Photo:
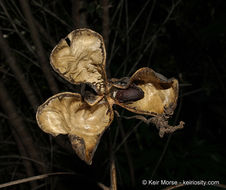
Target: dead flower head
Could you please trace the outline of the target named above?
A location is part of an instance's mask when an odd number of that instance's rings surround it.
[[[183,127],[183,123],[176,127],[172,127],[167,124],[168,116],[172,115],[177,103],[178,93],[178,81],[175,79],[168,79],[149,68],[142,68],[135,72],[130,78],[126,77],[119,79],[112,79],[108,81],[105,70],[106,54],[104,43],[101,35],[89,29],[79,29],[73,31],[64,38],[58,44],[53,50],[50,57],[50,62],[54,70],[62,77],[73,84],[87,84],[93,88],[94,92],[86,91],[83,96],[78,93],[65,92],[54,95],[47,100],[38,108],[36,116],[37,122],[40,128],[45,132],[55,136],[66,133],[69,137],[73,148],[79,157],[88,164],[92,164],[92,159],[101,137],[104,132],[110,125],[114,117],[114,113],[112,107],[114,103],[134,113],[155,116],[150,119],[145,121],[155,123],[158,128],[162,130],[161,136],[166,132],[173,132],[172,128],[176,129]]]

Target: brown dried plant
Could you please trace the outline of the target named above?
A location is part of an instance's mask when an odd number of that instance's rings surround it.
[[[148,123],[153,123],[158,127],[161,138],[165,133],[169,133],[183,127],[183,121],[176,127],[168,125],[168,119],[173,113],[177,103],[178,95],[178,82],[175,78],[168,79],[149,68],[142,68],[136,71],[130,78],[126,77],[119,79],[115,79],[107,80],[105,68],[106,58],[106,53],[103,39],[101,35],[89,29],[77,29],[68,34],[66,38],[62,39],[53,50],[50,57],[50,62],[54,70],[62,77],[73,84],[88,84],[94,91],[86,91],[80,94],[79,93],[67,92],[59,93],[51,97],[38,108],[36,116],[39,127],[45,132],[55,136],[66,133],[69,137],[73,148],[79,157],[88,164],[92,164],[92,159],[101,137],[106,129],[109,127],[114,117],[114,112],[112,106],[116,104],[134,113],[153,116],[148,120],[141,115],[133,116]]]

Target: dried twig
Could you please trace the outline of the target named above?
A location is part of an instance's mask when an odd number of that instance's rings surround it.
[[[101,0],[102,8],[103,8],[102,19],[102,32],[105,45],[106,51],[108,51],[109,35],[110,31],[109,26],[109,4],[108,0]],[[108,61],[106,64],[106,72],[108,77],[112,76],[111,75],[110,70],[110,66]]]
[[[115,160],[116,159],[112,158],[111,163],[110,173],[111,177],[110,175],[111,179],[111,185],[110,190],[117,190],[117,182],[116,173]]]
[[[75,28],[82,28],[87,27],[88,23],[87,25],[87,14],[85,8],[85,2],[87,1],[81,0],[71,0],[72,2],[72,17]]]
[[[106,51],[107,50],[108,50],[109,34],[109,4],[108,0],[103,0],[101,1],[103,10],[102,19],[102,31],[103,37],[105,44]]]
[[[26,178],[22,179],[9,182],[8,183],[0,184],[0,188],[8,187],[11,186],[23,183],[34,181],[47,178],[48,177],[56,175],[75,175],[75,173],[71,172],[57,172],[55,173],[49,173],[36,176]]]
[[[15,74],[17,79],[25,94],[28,100],[33,108],[33,110],[37,110],[36,109],[39,103],[38,104],[38,100],[32,88],[28,82],[26,80],[24,76],[23,72],[20,67],[16,64],[16,61],[14,57],[10,52],[11,52],[8,44],[3,38],[2,32],[0,30],[0,48],[5,55],[5,56],[10,67],[13,71]]]
[[[24,157],[27,157],[28,155],[23,144],[20,139],[20,138],[16,132],[16,130],[12,128],[11,129],[12,133],[17,145],[20,155]],[[31,163],[30,161],[26,160],[23,159],[22,161],[25,168],[25,170],[27,174],[27,176],[34,176],[35,173]],[[35,182],[31,182],[30,184],[32,188],[37,187],[38,184]],[[1,188],[1,184],[0,186]]]
[[[170,186],[166,188],[162,189],[163,190],[170,190],[182,187],[185,185],[183,184],[177,184],[179,185],[171,186]]]
[[[113,159],[111,159],[110,175],[110,179],[111,183],[110,187],[108,187],[105,185],[101,183],[97,183],[98,186],[104,190],[117,190],[117,182],[116,173],[115,160]]]
[[[16,23],[15,25],[15,21],[13,20],[8,12],[7,8],[6,8],[4,0],[2,1],[0,1],[0,4],[8,20],[12,26],[14,30],[20,38],[28,50],[29,51],[34,55],[35,55],[35,53],[33,49],[29,43],[28,42],[28,41],[21,33],[18,29]]]
[[[142,121],[140,121],[132,128],[134,129],[130,130],[126,135],[125,133],[125,136],[122,141],[120,144],[119,142],[119,144],[114,150],[114,155],[116,153],[125,142],[133,132],[135,130],[141,125]]]
[[[131,181],[131,185],[134,189],[135,185],[135,176],[133,162],[129,149],[127,142],[125,140],[124,147],[127,158],[130,172]],[[122,123],[119,116],[118,118],[117,116],[117,120],[119,127],[119,128],[121,132],[122,139],[126,138],[125,137],[125,133],[123,128]]]
[[[31,36],[34,43],[37,49],[37,54],[38,58],[40,61],[41,67],[45,77],[49,85],[49,87],[54,94],[58,92],[58,88],[54,78],[53,77],[50,71],[49,65],[45,55],[44,50],[42,44],[40,40],[39,34],[37,30],[35,25],[33,16],[32,14],[28,3],[27,0],[20,0],[20,3],[27,21],[29,27],[31,32]]]
[[[177,184],[179,185],[171,186],[167,187],[161,190],[171,190],[175,189],[186,186],[183,184]],[[216,184],[218,185],[213,185],[220,188],[226,189],[226,185],[224,184]]]
[[[8,116],[9,118],[9,122],[15,131],[26,150],[28,155],[33,159],[36,160],[41,160],[41,156],[42,154],[35,146],[32,138],[24,123],[22,118],[17,114],[15,105],[14,104],[10,98],[10,97],[3,83],[0,80],[0,104],[3,109]],[[43,167],[37,166],[37,170],[41,173],[43,173],[44,169]],[[27,155],[22,155],[25,156]]]
[[[171,7],[171,9],[170,9],[168,14],[164,20],[160,25],[158,28],[154,33],[152,37],[147,44],[142,53],[141,52],[136,62],[134,63],[129,72],[128,75],[131,75],[134,70],[140,61],[143,57],[145,52],[147,51],[154,41],[164,25],[168,22],[176,7],[180,4],[181,0],[178,0],[175,4],[173,3]]]

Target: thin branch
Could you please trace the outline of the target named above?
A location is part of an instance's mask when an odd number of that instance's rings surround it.
[[[140,45],[141,48],[143,45],[144,40],[146,36],[147,30],[150,24],[151,17],[153,13],[154,7],[155,9],[156,0],[153,0],[153,2],[151,8],[151,9],[147,18],[145,26],[142,37]]]
[[[213,185],[220,188],[226,189],[226,185],[224,184],[219,184],[217,185]]]
[[[75,27],[75,28],[79,28],[80,26],[80,16],[79,12],[80,6],[80,0],[71,0],[72,6],[72,17],[73,23]]]
[[[160,32],[162,28],[169,20],[176,7],[178,6],[181,1],[182,0],[178,0],[175,4],[173,4],[168,14],[162,23],[161,23],[159,27],[155,32],[152,37],[147,44],[142,53],[140,53],[140,55],[137,60],[132,67],[129,72],[128,75],[131,75],[134,70],[140,61],[143,57],[144,54],[149,48],[157,37],[158,33]]]
[[[11,130],[14,138],[16,142],[19,152],[22,158],[23,157],[27,157],[27,153],[23,144],[20,139],[20,138],[16,132],[15,129],[12,128]],[[25,170],[27,174],[27,176],[33,176],[34,174],[34,170],[30,161],[23,159],[22,161],[25,168]],[[30,184],[32,188],[37,187],[38,184],[35,182],[31,182]]]
[[[71,172],[57,172],[55,173],[49,173],[35,176],[22,179],[9,182],[8,183],[0,184],[0,188],[2,188],[11,186],[16,185],[23,183],[34,181],[47,178],[48,177],[58,175],[76,175],[75,173]]]
[[[135,185],[135,178],[134,169],[133,162],[129,149],[127,142],[125,140],[124,147],[127,158],[129,167],[131,180],[132,186],[134,189]],[[121,132],[122,139],[124,139],[125,138],[125,134],[122,124],[120,117],[117,117],[117,121]]]
[[[171,186],[167,187],[161,190],[171,190],[175,189],[186,186],[183,184],[177,184],[179,185]],[[224,184],[218,184],[216,185],[212,185],[220,188],[226,189],[226,185]]]
[[[126,29],[126,33],[128,33],[129,27],[129,23],[128,8],[128,4],[127,0],[125,0],[125,12],[126,16],[125,14]],[[128,58],[129,56],[128,57],[130,46],[130,44],[129,35],[126,35],[126,56],[124,57]],[[125,76],[127,68],[127,65],[129,64],[123,64],[124,67],[123,72],[123,76]]]
[[[125,142],[133,132],[136,128],[138,128],[143,121],[139,121],[133,128],[133,129],[128,132],[125,136],[120,144],[115,148],[114,153],[115,154]]]
[[[107,186],[101,183],[97,183],[97,185],[101,188],[103,189],[101,190],[117,190],[117,180],[116,173],[115,160],[113,159],[111,159],[110,175],[110,183],[111,183],[110,187]]]
[[[1,68],[0,67],[0,72],[7,76],[9,76],[15,79],[15,78],[14,74],[10,73],[9,69],[5,70],[7,69]],[[5,76],[1,75],[4,76],[2,78]]]
[[[100,187],[104,190],[117,190],[117,183],[116,172],[115,159],[112,143],[112,139],[110,133],[109,136],[109,148],[108,146],[110,161],[110,187],[108,187],[105,185],[101,183],[97,183],[98,186]]]
[[[128,35],[129,35],[130,32],[133,28],[140,17],[146,8],[147,6],[150,2],[150,0],[147,0],[149,1],[145,1],[147,2],[145,3],[140,11],[130,26],[128,30],[127,36]]]
[[[85,3],[87,2],[83,0],[71,0],[72,2],[72,17],[75,28],[82,28],[87,27],[88,23],[87,25],[87,13]]]
[[[3,52],[4,53],[8,63],[10,67],[13,71],[15,74],[17,79],[25,94],[29,102],[33,108],[33,110],[37,110],[36,109],[39,103],[38,104],[38,100],[32,88],[28,82],[26,80],[24,76],[23,72],[20,68],[16,63],[16,61],[14,57],[10,52],[11,52],[8,44],[4,38],[2,33],[0,29],[0,48]]]
[[[40,8],[45,12],[47,13],[51,16],[57,20],[61,23],[69,28],[71,28],[71,26],[67,24],[64,20],[59,17],[58,16],[58,15],[53,12],[48,8],[45,7],[39,3],[37,2],[39,1],[33,1],[34,5],[35,5]],[[29,6],[26,1],[28,0],[21,0],[19,1],[22,3],[22,1],[24,1],[23,3],[25,3]],[[27,19],[26,13],[25,16]]]
[[[134,20],[128,29],[126,29],[126,38],[128,42],[129,39],[129,34],[130,32],[133,28],[146,8],[150,1],[151,0],[148,0],[144,5],[143,7],[135,18]],[[112,53],[111,51],[109,62],[111,62],[112,57],[116,54],[119,49],[119,46],[117,46],[117,47],[113,49],[115,50],[114,53],[112,48]],[[118,70],[115,74],[116,75],[117,75],[119,71],[120,71],[123,66],[125,66],[126,61],[123,61],[123,62],[120,66]],[[118,26],[119,28],[119,24],[121,19],[121,11],[120,13],[120,18],[118,22]],[[128,56],[130,55],[126,56],[126,60],[131,56]],[[129,45],[127,42],[127,47],[128,49]],[[124,71],[125,73],[125,69],[126,69],[125,67]],[[123,2],[122,0],[121,2]],[[128,22],[127,20],[126,22]]]
[[[51,37],[45,29],[38,21],[39,20],[34,19],[35,24],[37,28],[38,28],[40,32],[49,43],[51,46],[55,46],[56,44],[55,40]]]
[[[24,13],[26,19],[30,30],[32,39],[37,49],[37,55],[39,59],[41,66],[43,72],[46,79],[48,83],[49,87],[54,94],[58,92],[59,91],[57,85],[57,84],[50,71],[49,65],[44,52],[45,52],[42,45],[39,35],[39,34],[36,28],[33,16],[31,12],[30,7],[27,1],[28,0],[20,0],[20,4]]]
[[[110,44],[112,44],[111,47],[111,52],[109,53],[110,55],[108,61],[108,65],[112,65],[111,64],[112,59],[118,50],[119,48],[119,46],[115,48],[116,44],[116,40],[119,34],[119,33],[117,30],[115,33],[113,42]],[[119,16],[117,24],[117,28],[119,28],[121,22],[123,5],[123,0],[121,0],[117,8],[115,15],[116,15],[116,14],[120,8]],[[112,20],[113,22],[114,17],[113,15]],[[109,75],[108,77],[110,77]]]
[[[8,20],[12,26],[15,31],[23,42],[24,44],[27,48],[32,54],[35,54],[34,51],[31,46],[21,33],[18,29],[15,23],[8,12],[6,7],[5,6],[4,0],[2,0],[1,2],[0,0],[0,4],[4,12],[7,17]]]
[[[25,58],[27,63],[30,62],[31,63],[38,68],[40,68],[40,66],[37,61],[31,59],[31,57],[28,57],[31,55],[26,55],[26,53],[24,53],[20,50],[19,50],[12,48],[10,49],[16,54],[20,55],[20,56]]]
[[[110,190],[117,190],[117,183],[116,172],[115,161],[114,156],[111,160],[110,176],[111,181],[111,185]]]
[[[13,158],[11,159],[15,158],[13,159],[18,159],[30,161],[40,165],[41,166],[43,166],[44,168],[45,164],[37,160],[34,160],[26,156],[11,155],[6,155],[8,156],[0,156],[0,159],[8,159]]]
[[[97,183],[98,186],[103,190],[110,190],[110,188],[105,185],[101,183]]]
[[[102,31],[103,37],[105,44],[106,50],[108,50],[109,34],[109,30],[110,32],[109,27],[109,4],[108,0],[101,0],[102,8],[103,8],[102,19]]]
[[[163,190],[170,190],[182,187],[185,185],[183,184],[177,184],[179,185],[171,186],[170,186],[166,188],[162,189]]]
[[[103,8],[102,19],[102,32],[105,45],[106,51],[108,51],[109,35],[110,31],[109,26],[109,4],[108,0],[101,0],[102,8]],[[107,62],[106,67],[106,71],[109,78],[110,76],[109,62]]]
[[[3,83],[0,80],[0,104],[4,111],[8,116],[9,118],[9,122],[15,131],[18,135],[20,139],[20,140],[26,148],[27,153],[32,159],[37,160],[42,160],[41,157],[42,153],[36,148],[33,142],[33,140],[23,121],[23,120],[18,114],[16,111],[16,108],[7,91]],[[44,168],[39,166],[37,166],[37,168],[41,174],[44,170]]]
[[[24,22],[26,21],[26,20],[19,7],[17,1],[13,0],[9,0],[11,1],[7,1],[11,3],[12,4],[7,5],[11,7],[14,14],[14,17],[17,18],[18,18]],[[24,29],[24,26],[23,27]]]

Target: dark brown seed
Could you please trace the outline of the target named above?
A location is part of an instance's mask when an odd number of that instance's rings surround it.
[[[126,89],[121,89],[116,92],[115,98],[121,103],[123,103],[132,101],[136,101],[142,99],[144,97],[144,93],[143,90],[135,86],[132,86]]]

